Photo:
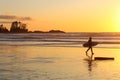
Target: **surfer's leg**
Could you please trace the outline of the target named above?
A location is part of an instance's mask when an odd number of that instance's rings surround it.
[[[92,47],[91,46],[91,51],[92,55],[94,55]]]
[[[88,53],[87,53],[90,49],[89,47],[86,52],[87,57],[88,55]]]

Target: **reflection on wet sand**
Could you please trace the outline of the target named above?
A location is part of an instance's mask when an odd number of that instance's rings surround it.
[[[87,63],[88,63],[88,70],[91,71],[92,71],[93,61],[94,61],[93,58],[93,54],[89,55],[91,56],[87,55],[88,59],[86,59]]]
[[[85,50],[85,48],[81,48],[55,47],[44,47],[26,46],[2,46],[0,52],[1,52],[0,55],[0,80],[41,80],[87,80],[92,79],[90,80],[95,80],[99,78],[102,80],[106,80],[106,78],[111,78],[108,80],[112,80],[116,78],[118,80],[119,80],[119,77],[115,77],[115,74],[120,77],[120,75],[115,73],[120,73],[120,64],[117,63],[120,63],[119,49],[117,50],[112,49],[108,50],[106,50],[95,48],[96,53],[98,53],[94,55],[99,56],[103,55],[106,56],[113,56],[113,54],[116,58],[116,60],[111,62],[112,61],[95,61],[91,58],[92,56],[87,57],[87,58],[85,61],[86,56],[79,53],[83,53]],[[103,51],[110,51],[109,54],[104,54],[107,53]],[[101,74],[106,73],[108,74],[103,75]],[[111,55],[110,53],[111,51]],[[116,51],[116,55],[115,53]],[[108,65],[109,67],[108,69]]]

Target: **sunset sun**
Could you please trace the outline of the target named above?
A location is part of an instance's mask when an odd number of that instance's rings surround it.
[[[120,32],[120,7],[118,10],[117,8],[116,15],[116,20],[114,21],[116,21],[115,25],[116,27],[116,31]]]

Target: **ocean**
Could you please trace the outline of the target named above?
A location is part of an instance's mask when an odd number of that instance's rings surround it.
[[[100,43],[98,44],[100,45],[94,47],[116,47],[116,48],[118,47],[119,48],[120,46],[117,44],[120,44],[120,34],[118,33],[55,33],[57,34],[53,33],[24,33],[26,34],[22,33],[17,33],[19,34],[0,34],[0,45],[3,46],[1,45],[6,46],[4,45],[9,46],[47,46],[51,47],[49,46],[54,47],[52,46],[59,47],[82,47],[82,44],[86,42],[88,42],[86,41],[90,38],[88,37],[92,37],[93,40],[91,41],[96,42]],[[107,44],[105,45],[103,46],[103,44]],[[113,44],[111,45],[108,44]]]
[[[119,80],[120,78],[120,33],[29,33],[5,34],[1,33],[0,36],[0,80]],[[100,61],[94,61],[90,62],[84,52],[88,49],[84,47],[83,48],[83,43],[87,42],[90,36],[92,37],[92,41],[94,42],[98,42],[98,45],[97,45],[93,47],[94,53],[94,57],[114,57],[115,59],[116,60]]]

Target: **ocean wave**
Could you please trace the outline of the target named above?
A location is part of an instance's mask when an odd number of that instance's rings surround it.
[[[74,33],[58,34],[53,34],[43,33],[45,34],[41,33],[30,33],[32,34],[26,33],[27,34],[20,33],[22,34],[0,34],[0,46],[53,46],[58,47],[56,46],[60,47],[58,46],[63,47],[82,47],[82,43],[83,44],[88,41],[89,36],[87,35],[89,34]],[[114,35],[110,36],[111,35],[107,36],[103,36],[103,33],[102,35],[94,36],[93,35],[93,40],[94,42],[98,42],[98,46],[100,44],[110,44],[114,45],[112,44],[118,44],[119,46],[120,42],[120,36],[112,36]],[[107,35],[106,33],[105,35]]]

